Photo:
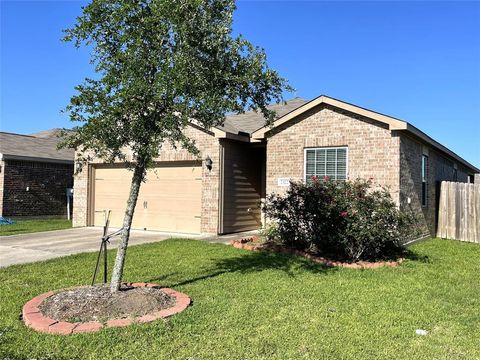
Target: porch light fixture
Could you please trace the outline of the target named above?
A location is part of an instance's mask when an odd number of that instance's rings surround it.
[[[205,159],[205,165],[208,170],[211,171],[212,169],[213,162],[211,158],[207,155]]]

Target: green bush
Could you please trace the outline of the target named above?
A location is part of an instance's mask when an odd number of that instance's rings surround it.
[[[293,182],[287,192],[283,195],[272,194],[268,196],[264,209],[266,216],[276,224],[276,237],[286,246],[318,254],[345,261],[371,261],[394,258],[404,252],[404,242],[416,235],[416,219],[413,214],[400,211],[385,188],[373,188],[371,180],[339,181],[330,181],[327,176],[323,181],[313,176],[312,180],[307,184]]]

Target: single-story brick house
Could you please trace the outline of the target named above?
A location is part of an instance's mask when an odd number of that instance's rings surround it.
[[[57,150],[58,139],[56,135],[58,129],[52,129],[34,134],[28,135],[0,132],[0,215],[7,217],[50,217],[63,216],[67,215],[66,204],[66,188],[73,188],[74,151],[67,149]]]
[[[262,218],[259,205],[268,193],[284,191],[291,180],[304,181],[314,175],[322,176],[327,175],[334,179],[373,178],[376,183],[389,187],[393,198],[402,208],[410,208],[421,215],[426,232],[434,233],[436,216],[437,183],[442,180],[473,181],[473,175],[478,169],[407,122],[325,96],[321,96],[310,101],[296,98],[286,103],[272,106],[279,116],[272,127],[265,127],[265,121],[260,114],[253,112],[227,117],[222,127],[206,130],[193,124],[186,130],[201,152],[201,158],[196,158],[183,149],[163,148],[159,157],[156,169],[148,173],[146,182],[142,186],[133,223],[134,228],[193,233],[229,233],[257,229],[261,226]],[[121,226],[131,175],[121,164],[103,164],[99,161],[94,161],[75,177],[74,226],[103,226],[104,210],[112,210],[111,226]]]

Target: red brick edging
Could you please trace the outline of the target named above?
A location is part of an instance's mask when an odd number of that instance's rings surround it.
[[[35,297],[26,303],[23,308],[23,320],[25,325],[36,331],[53,334],[66,335],[77,333],[94,332],[100,330],[104,325],[98,321],[94,321],[83,323],[73,323],[55,320],[47,317],[42,314],[39,308],[40,304],[47,298],[55,294],[57,292],[51,291]],[[191,299],[185,294],[181,293],[169,288],[161,288],[160,290],[175,298],[175,304],[173,307],[161,310],[135,318],[114,319],[106,321],[106,327],[116,327],[127,326],[134,323],[144,323],[171,316],[184,310],[189,306]],[[127,283],[126,285],[134,287],[154,287],[158,286],[157,284],[147,283]]]
[[[244,249],[252,251],[270,251],[295,255],[303,257],[317,263],[332,267],[340,267],[356,269],[367,269],[385,267],[395,267],[400,265],[404,261],[403,257],[395,261],[371,262],[363,261],[352,263],[331,260],[323,257],[313,255],[303,251],[277,246],[266,246],[263,244],[256,244],[252,242],[257,240],[253,237],[251,238],[233,240],[229,243],[234,247],[240,249]]]

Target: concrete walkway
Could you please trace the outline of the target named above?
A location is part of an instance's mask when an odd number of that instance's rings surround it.
[[[0,237],[0,267],[39,261],[85,252],[95,252],[99,250],[103,229],[98,227],[84,227],[63,230],[51,231],[5,236]],[[206,241],[213,243],[219,243],[228,244],[230,240],[245,237],[257,233],[256,231],[229,235],[217,236],[204,236],[188,234],[170,233],[152,231],[132,230],[129,245],[137,245],[152,242],[161,241],[170,238],[189,238]],[[118,236],[110,241],[108,248],[113,249],[117,247],[118,243]],[[115,231],[115,229],[111,229],[109,233]]]

